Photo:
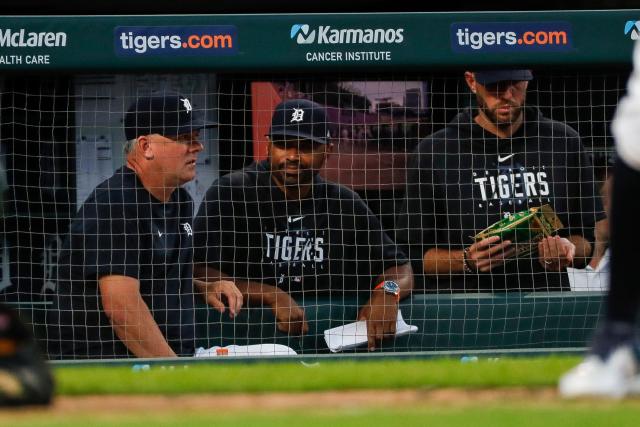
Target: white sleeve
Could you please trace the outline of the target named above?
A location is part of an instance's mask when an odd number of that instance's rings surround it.
[[[628,91],[626,96],[620,100],[612,125],[612,129],[616,143],[618,156],[629,166],[636,170],[640,171],[640,42],[636,42],[633,53],[633,70],[628,82]]]

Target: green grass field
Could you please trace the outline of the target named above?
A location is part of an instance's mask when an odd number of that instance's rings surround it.
[[[437,407],[368,408],[304,411],[295,410],[279,411],[253,411],[249,408],[242,412],[198,411],[182,411],[170,415],[163,411],[156,413],[151,409],[143,414],[118,414],[115,408],[112,414],[85,414],[65,416],[61,415],[35,414],[26,416],[13,414],[10,420],[0,417],[6,426],[21,427],[49,426],[64,427],[89,426],[146,426],[161,427],[226,425],[231,426],[285,427],[292,426],[318,427],[339,426],[353,427],[396,426],[462,427],[467,426],[517,427],[548,427],[552,426],[573,427],[627,427],[637,426],[640,406],[628,403],[589,405],[562,404],[533,407],[520,404],[504,404],[487,406]]]
[[[461,363],[459,359],[353,361],[325,361],[309,364],[283,362],[236,364],[223,363],[197,364],[176,364],[172,366],[151,366],[149,371],[133,372],[131,366],[106,366],[60,367],[55,370],[58,383],[58,394],[65,395],[107,394],[149,394],[222,393],[243,392],[248,393],[380,389],[434,388],[452,387],[473,388],[512,387],[516,386],[533,387],[555,386],[558,376],[579,361],[578,357],[546,357],[542,358],[515,358],[492,361],[481,359],[476,363]]]
[[[629,399],[618,402],[590,400],[565,401],[558,399],[553,391],[559,375],[578,362],[579,357],[556,357],[481,359],[474,363],[463,363],[458,359],[404,360],[322,360],[316,364],[288,362],[174,364],[170,366],[152,365],[148,371],[133,372],[131,365],[108,366],[94,365],[55,367],[59,401],[50,409],[0,411],[0,425],[5,426],[204,426],[226,424],[237,426],[371,426],[541,426],[616,426],[636,426],[640,421],[640,399]],[[384,399],[374,399],[369,403],[356,399],[357,392],[337,394],[330,400],[324,400],[325,393],[370,390],[366,396],[385,395]],[[92,404],[100,407],[87,406],[82,396],[97,395]],[[147,395],[166,396],[146,404]],[[273,408],[268,405],[270,396],[276,396]],[[195,405],[188,404],[199,399],[210,399]],[[110,403],[121,395],[121,400]]]

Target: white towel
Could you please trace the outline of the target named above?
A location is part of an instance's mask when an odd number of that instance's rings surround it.
[[[297,354],[294,350],[286,346],[278,344],[257,344],[244,346],[230,345],[225,347],[215,346],[208,349],[200,347],[195,352],[194,357],[223,357],[246,356],[264,356],[268,357],[273,356],[288,356]]]

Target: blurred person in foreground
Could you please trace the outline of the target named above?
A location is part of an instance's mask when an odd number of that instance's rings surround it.
[[[18,312],[4,304],[0,303],[0,406],[42,405],[49,404],[53,395],[54,387],[54,381],[49,367],[43,360],[37,344],[30,329],[20,317]],[[0,161],[0,216],[3,216],[4,195],[6,188],[6,179],[4,167]]]
[[[565,397],[597,396],[617,398],[640,393],[640,347],[637,335],[637,319],[640,308],[640,287],[638,283],[637,263],[640,258],[640,229],[638,225],[638,214],[640,210],[640,132],[640,43],[636,42],[633,55],[634,68],[628,83],[628,93],[620,102],[612,124],[612,129],[616,143],[617,158],[614,167],[613,191],[611,196],[610,239],[611,256],[610,263],[610,288],[606,300],[606,312],[596,332],[585,360],[563,376],[559,383],[559,393]]]

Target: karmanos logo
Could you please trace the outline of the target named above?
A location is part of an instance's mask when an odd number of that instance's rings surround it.
[[[310,32],[309,25],[305,24],[295,24],[291,27],[290,36],[293,40],[295,37],[297,44],[310,44],[314,43],[315,39],[315,34],[316,34],[315,30]]]
[[[510,23],[498,22],[490,22],[478,23],[462,22],[451,24],[451,30],[450,34],[452,51],[460,53],[534,51],[568,51],[573,50],[572,41],[573,37],[571,24],[567,22],[514,22]]]
[[[625,35],[629,35],[629,36],[632,40],[636,40],[640,39],[640,21],[628,21],[625,23],[625,27],[624,31]]]
[[[115,51],[118,56],[209,56],[236,55],[238,50],[237,27],[230,25],[216,25],[214,26],[173,26],[157,27],[123,26],[114,28],[114,37]]]
[[[334,28],[329,25],[321,25],[313,29],[307,24],[295,24],[291,26],[290,34],[290,38],[295,40],[297,44],[339,45],[342,44],[401,44],[404,40],[404,28]]]

